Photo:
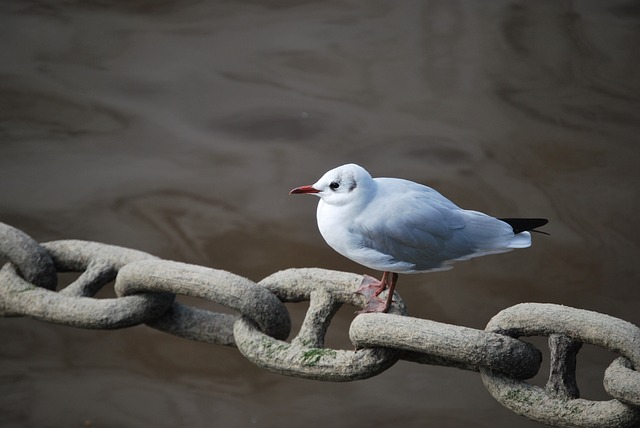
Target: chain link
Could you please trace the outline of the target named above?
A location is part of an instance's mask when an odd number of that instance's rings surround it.
[[[480,369],[483,382],[493,397],[506,407],[518,414],[546,424],[571,427],[599,427],[636,426],[640,423],[640,411],[632,396],[622,391],[635,391],[635,400],[640,390],[640,374],[629,367],[640,367],[640,329],[631,323],[603,314],[559,305],[526,303],[507,308],[492,318],[487,326],[486,330],[514,337],[529,336],[550,336],[551,362],[552,369],[547,387],[541,388],[492,371],[487,368]],[[575,384],[575,357],[582,343],[592,344],[620,354],[627,358],[628,364],[617,363],[614,370],[610,370],[607,378],[608,390],[615,398],[608,401],[591,401],[578,398],[578,390]]]
[[[484,331],[408,317],[406,307],[396,292],[390,314],[362,314],[355,317],[348,332],[356,350],[329,349],[324,346],[325,335],[333,316],[343,303],[362,308],[365,304],[363,296],[353,293],[364,277],[355,274],[317,269],[290,269],[273,274],[257,283],[225,271],[159,259],[144,252],[93,242],[66,240],[39,244],[16,228],[0,223],[0,256],[9,261],[0,271],[0,316],[24,316],[54,323],[93,329],[116,329],[143,323],[168,333],[194,340],[237,347],[245,357],[260,367],[282,374],[324,381],[349,381],[371,377],[389,368],[400,359],[426,364],[442,365],[480,372],[485,386],[498,402],[520,415],[552,426],[624,428],[640,426],[640,329],[635,325],[607,315],[558,305],[527,303],[504,309],[491,320]],[[576,357],[583,342],[620,354],[605,371],[604,388],[613,399],[599,402],[581,399],[575,378]],[[524,381],[538,373],[542,352],[519,337],[549,336],[551,370],[547,387],[541,388]],[[299,333],[287,343],[292,324],[284,302],[309,301],[309,307]],[[190,296],[219,303],[238,314],[217,313],[176,302],[176,295]],[[56,272],[81,272],[80,277],[58,292]],[[103,287],[114,280],[117,297],[100,299],[92,297]]]
[[[366,347],[379,346],[408,351],[402,358],[424,364],[451,366],[474,371],[486,368],[520,379],[527,379],[535,376],[539,369],[542,358],[541,352],[530,344],[507,336],[464,327],[440,323],[433,321],[388,314],[373,313],[360,315],[351,324],[349,334],[352,341],[357,347]]]
[[[0,315],[11,316],[24,316],[53,323],[89,329],[117,329],[141,324],[154,319],[168,310],[175,295],[168,293],[150,293],[134,295],[121,298],[101,299],[91,298],[96,293],[116,276],[120,268],[131,262],[155,257],[142,252],[99,243],[69,240],[52,242],[42,245],[38,251],[46,251],[56,269],[61,272],[76,271],[83,272],[77,280],[60,293],[31,283],[21,277],[13,264],[6,264],[0,271],[0,282],[2,289],[0,296]],[[24,251],[34,248],[37,243],[32,242]],[[6,258],[13,262],[10,252],[4,252]],[[57,282],[50,279],[49,284]]]
[[[353,351],[324,348],[324,340],[327,329],[332,318],[342,304],[346,303],[363,309],[366,304],[363,296],[353,292],[363,280],[362,276],[348,273],[329,271],[318,269],[291,269],[273,274],[259,283],[285,302],[309,301],[310,305],[298,335],[289,343],[273,339],[261,331],[244,316],[236,324],[234,330],[238,348],[244,356],[258,366],[278,373],[317,380],[334,381],[349,381],[367,378],[376,375],[395,364],[399,357],[398,350],[390,348],[370,348]],[[399,295],[394,294],[394,301],[390,309],[392,313],[406,314],[406,308]]]
[[[242,314],[256,323],[265,334],[284,340],[290,333],[291,324],[288,311],[280,300],[266,289],[247,279],[225,271],[177,262],[161,260],[142,260],[123,267],[117,278],[115,286],[116,292],[119,296],[143,295],[149,292],[172,293],[196,297],[221,304]],[[236,317],[232,315],[216,313],[191,307],[175,302],[168,311],[146,324],[157,329],[179,336],[215,344],[233,345],[233,327]]]
[[[23,232],[10,226],[0,223],[0,256],[11,261],[14,267],[27,282],[39,287],[49,290],[55,290],[57,286],[56,268],[50,256],[45,249]]]

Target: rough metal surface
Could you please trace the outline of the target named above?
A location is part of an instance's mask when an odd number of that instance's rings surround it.
[[[526,303],[507,308],[492,318],[487,326],[487,330],[515,337],[526,336],[548,336],[561,335],[572,340],[562,340],[566,351],[556,352],[555,357],[567,358],[565,362],[553,362],[549,383],[545,389],[481,368],[482,379],[489,392],[503,405],[516,413],[537,421],[555,426],[599,428],[612,427],[635,427],[640,425],[640,408],[630,405],[624,394],[617,396],[616,391],[639,391],[638,372],[619,364],[609,374],[609,391],[616,399],[600,402],[575,398],[578,391],[572,387],[574,381],[566,378],[560,383],[553,367],[575,367],[574,357],[578,347],[575,342],[587,343],[603,347],[627,357],[633,367],[640,367],[640,329],[631,323],[599,313],[559,305]],[[557,387],[561,383],[570,387]],[[621,375],[616,376],[615,370]]]
[[[569,337],[557,334],[551,334],[548,341],[551,355],[550,362],[550,373],[546,388],[549,393],[559,398],[568,399],[580,398],[579,390],[576,379],[576,365],[577,355],[582,346],[582,342],[573,339]]]
[[[40,245],[24,237],[19,237],[18,243],[10,246],[11,250],[4,252],[13,263],[4,266],[0,272],[0,282],[4,285],[0,294],[0,315],[11,316],[26,316],[44,321],[82,328],[97,329],[113,329],[127,327],[153,320],[166,311],[173,300],[173,294],[150,293],[123,298],[105,299],[90,298],[113,278],[121,267],[130,262],[156,257],[139,251],[98,243],[72,240],[56,242]],[[36,253],[45,252],[55,267],[53,274],[56,278],[56,271],[84,271],[82,275],[68,287],[71,292],[56,292],[49,289],[40,287],[24,279],[16,269],[12,256],[25,261],[28,257],[17,254],[21,244],[22,251],[27,253],[37,248]],[[51,274],[46,262],[40,275]],[[6,240],[10,234],[5,231],[9,226],[1,225]]]
[[[526,379],[535,376],[539,368],[542,357],[540,351],[529,344],[503,335],[488,333],[481,330],[403,316],[384,314],[363,314],[352,322],[349,334],[352,341],[356,346],[365,347],[386,346],[433,357],[425,363],[433,364],[459,366],[464,363],[467,369],[477,371],[482,367],[505,373],[520,379]]]
[[[243,277],[225,271],[177,262],[161,260],[144,260],[126,265],[121,269],[116,281],[116,292],[121,296],[129,296],[151,291],[156,292],[172,293],[200,298],[219,303],[249,317],[267,334],[280,339],[286,338],[289,334],[291,326],[289,315],[283,304],[268,290]],[[217,314],[202,310],[195,310],[175,302],[172,309],[148,324],[154,327],[173,334],[212,343],[229,345],[233,343],[230,335],[235,317],[227,314]]]
[[[396,363],[400,354],[399,350],[387,348],[372,348],[357,350],[344,350],[324,348],[324,338],[331,319],[341,305],[346,303],[363,309],[366,304],[362,296],[354,293],[364,277],[355,274],[310,268],[312,269],[291,269],[273,274],[259,283],[264,286],[285,302],[310,301],[310,306],[299,333],[290,343],[274,339],[263,333],[245,317],[237,322],[234,329],[234,334],[238,348],[243,355],[255,364],[273,372],[316,380],[335,381],[349,381],[367,378],[380,373]],[[406,307],[398,295],[394,293],[394,301],[390,312],[395,313],[406,314]]]
[[[621,401],[630,405],[640,407],[640,372],[634,370],[634,366],[630,360],[624,357],[619,357],[606,369],[604,377],[604,388],[609,394],[616,397]]]
[[[10,226],[0,223],[0,257],[10,260],[17,270],[26,281],[38,287],[50,290],[55,290],[57,285],[56,268],[51,257],[48,252],[29,236],[23,232]]]
[[[389,368],[399,359],[479,371],[486,388],[500,403],[520,415],[552,426],[625,428],[640,427],[640,328],[628,322],[603,314],[558,305],[529,303],[507,308],[495,316],[484,331],[409,317],[406,308],[397,292],[389,314],[360,314],[352,322],[349,333],[355,349],[350,350],[325,348],[325,335],[334,315],[344,303],[362,309],[366,304],[364,296],[354,293],[363,280],[361,275],[317,269],[290,269],[276,273],[257,283],[225,271],[159,259],[143,252],[93,242],[77,241],[57,241],[39,244],[11,226],[0,223],[0,256],[10,261],[0,271],[0,316],[24,316],[55,323],[90,329],[115,329],[145,323],[155,328],[190,339],[237,347],[244,356],[261,367],[281,374],[324,381],[351,381],[371,377]],[[576,379],[577,357],[583,342],[620,354],[604,373],[604,387],[613,399],[599,402],[581,399]],[[532,345],[520,340],[522,336],[548,336],[550,352],[550,379],[544,389],[522,380],[532,377],[540,366],[541,352]],[[287,343],[291,323],[284,302],[310,301],[309,307],[299,333]],[[222,304],[237,314],[218,313],[175,302],[175,295],[186,295]],[[80,271],[78,279],[59,292],[55,291],[57,272]],[[93,298],[100,289],[114,280],[117,297],[104,299]]]

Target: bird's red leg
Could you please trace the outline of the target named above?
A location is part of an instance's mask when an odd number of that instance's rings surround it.
[[[375,291],[373,295],[376,297],[378,296],[388,287],[389,283],[389,273],[391,272],[385,271],[379,283],[378,287]]]
[[[397,273],[393,272],[392,275],[391,281],[388,288],[388,293],[386,301],[384,310],[382,312],[386,313],[389,309],[393,301],[393,296],[398,277]]]

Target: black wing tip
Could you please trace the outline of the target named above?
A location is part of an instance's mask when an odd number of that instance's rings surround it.
[[[500,218],[500,220],[508,224],[512,227],[514,234],[517,234],[522,232],[529,231],[540,233],[549,235],[547,233],[542,231],[534,230],[545,225],[549,222],[548,219],[542,218]]]

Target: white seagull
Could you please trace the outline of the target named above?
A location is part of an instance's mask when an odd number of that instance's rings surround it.
[[[407,180],[395,178],[374,178],[363,168],[355,164],[347,164],[328,171],[315,184],[294,188],[289,194],[313,194],[321,198],[317,210],[317,220],[319,231],[329,246],[342,255],[368,268],[384,272],[381,281],[366,276],[357,292],[366,296],[369,304],[362,312],[387,312],[392,302],[392,297],[399,273],[416,273],[450,269],[453,262],[480,256],[505,252],[515,248],[525,248],[531,245],[530,231],[546,224],[547,219],[495,218],[481,212],[462,209],[432,188]],[[388,287],[388,295],[384,301],[378,297]]]

